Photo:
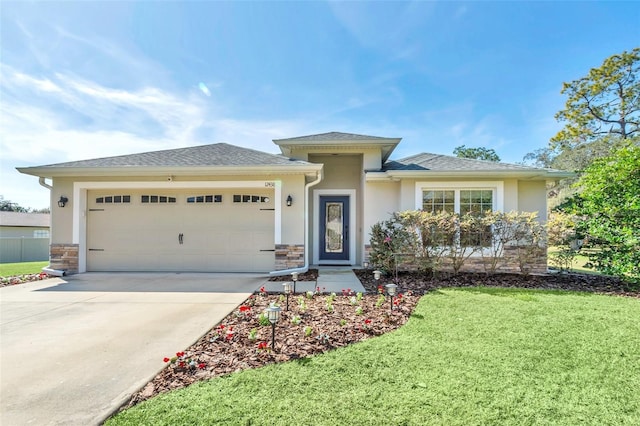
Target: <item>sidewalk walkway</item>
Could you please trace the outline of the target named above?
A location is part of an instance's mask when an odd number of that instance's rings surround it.
[[[317,281],[298,281],[296,284],[296,293],[303,293],[309,291],[314,291],[318,286],[323,293],[333,293],[340,294],[343,289],[349,289],[354,292],[366,293],[365,289],[360,282],[351,268],[325,267],[318,267],[318,277]],[[268,281],[264,284],[265,288],[268,292],[283,292],[283,282]]]

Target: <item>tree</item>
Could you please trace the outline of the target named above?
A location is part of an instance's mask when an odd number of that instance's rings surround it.
[[[468,148],[464,145],[462,145],[457,147],[453,150],[453,154],[460,158],[466,158],[482,160],[495,162],[499,162],[500,158],[497,154],[493,149],[488,149],[483,147],[473,148]]]
[[[3,196],[1,194],[0,197],[0,211],[21,212],[28,212],[28,209],[26,209],[22,207],[16,203],[14,203],[9,200],[5,200]]]
[[[551,148],[559,147],[562,151],[592,142],[605,135],[616,135],[623,140],[639,132],[640,120],[640,80],[638,76],[640,69],[640,48],[635,48],[630,52],[625,52],[611,56],[604,61],[601,67],[591,69],[587,76],[563,85],[561,93],[568,96],[564,109],[558,112],[555,117],[559,121],[567,123],[563,129],[551,139]]]
[[[591,69],[586,76],[568,83],[563,83],[562,94],[567,96],[565,107],[554,116],[566,125],[550,141],[549,146],[528,154],[524,157],[524,161],[540,166],[569,170],[583,170],[596,159],[608,156],[629,139],[640,136],[640,48],[635,48],[629,52],[625,52],[608,57],[600,67]]]
[[[581,191],[574,206],[575,213],[586,218],[581,224],[591,245],[596,249],[590,256],[596,269],[605,273],[619,276],[640,284],[640,146],[631,145],[621,148],[609,157],[597,160],[587,169],[577,184]]]
[[[46,208],[39,209],[25,208],[21,206],[17,203],[14,203],[9,200],[4,200],[4,196],[0,195],[0,211],[20,212],[25,213],[50,213],[50,209],[48,207]]]

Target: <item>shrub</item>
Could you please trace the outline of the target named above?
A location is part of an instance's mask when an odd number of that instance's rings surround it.
[[[555,262],[559,266],[562,271],[568,270],[572,268],[574,260],[578,253],[580,246],[576,228],[577,227],[578,217],[564,212],[552,212],[547,223],[547,234],[548,244],[557,248],[556,252],[549,255]]]
[[[372,227],[370,260],[377,268],[387,273],[397,272],[399,259],[411,256],[413,265],[425,273],[442,271],[446,259],[455,274],[459,272],[469,258],[479,252],[483,258],[486,272],[495,272],[504,260],[505,247],[511,245],[516,247],[516,260],[522,273],[527,274],[531,271],[531,264],[543,253],[545,246],[545,231],[534,213],[509,213],[487,212],[480,216],[469,214],[461,215],[447,212],[435,213],[420,211],[395,212],[390,219],[377,223]]]

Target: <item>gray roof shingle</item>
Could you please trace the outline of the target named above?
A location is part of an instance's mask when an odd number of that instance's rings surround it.
[[[330,132],[326,133],[290,138],[282,139],[275,139],[274,142],[319,142],[342,141],[348,140],[349,141],[383,140],[388,140],[389,138],[356,134],[337,132]]]
[[[12,212],[2,211],[0,214],[0,226],[25,227],[50,227],[50,214],[46,213],[34,213]]]
[[[428,153],[423,153],[397,160],[387,161],[383,166],[382,171],[439,171],[443,172],[460,171],[517,171],[540,170],[535,168],[515,164],[503,163],[457,157],[445,155]]]
[[[290,159],[281,155],[270,154],[255,150],[223,143],[214,144],[126,155],[68,162],[41,166],[43,168],[98,168],[121,167],[187,167],[210,166],[282,166],[294,164],[300,165],[309,164],[308,162]]]

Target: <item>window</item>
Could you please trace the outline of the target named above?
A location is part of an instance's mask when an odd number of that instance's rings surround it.
[[[48,230],[34,230],[33,233],[33,238],[49,238],[50,236],[50,231]]]
[[[455,191],[451,190],[425,190],[423,193],[423,197],[422,210],[429,211],[434,213],[445,212],[453,213],[455,210]]]
[[[233,202],[236,203],[268,203],[270,202],[270,198],[266,196],[252,195],[242,195],[237,194],[233,195]]]
[[[443,212],[463,214],[472,214],[476,216],[481,216],[488,211],[502,210],[502,198],[503,186],[502,182],[490,182],[465,187],[465,182],[455,183],[435,183],[424,182],[416,184],[417,196],[420,200],[419,209],[436,213]],[[459,233],[459,239],[461,246],[474,246],[489,247],[492,242],[491,227],[473,231],[464,231]]]
[[[221,203],[222,201],[222,195],[202,195],[200,196],[195,196],[187,197],[187,203]]]
[[[141,198],[141,203],[176,203],[176,198],[174,197],[165,196],[153,195],[142,195]]]
[[[130,195],[116,195],[114,196],[97,197],[96,199],[96,203],[98,204],[109,203],[130,203],[131,199]]]

